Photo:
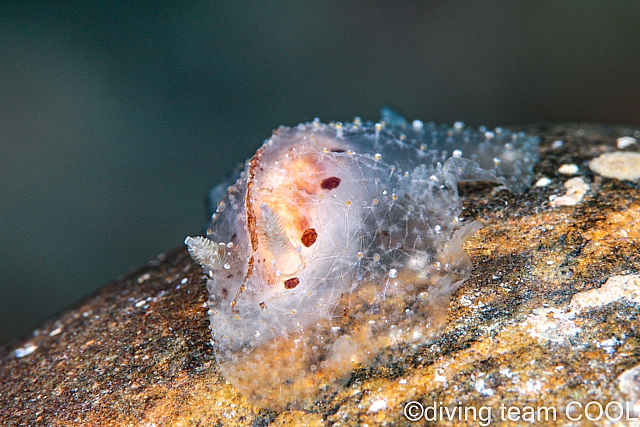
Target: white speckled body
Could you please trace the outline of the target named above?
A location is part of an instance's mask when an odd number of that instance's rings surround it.
[[[208,280],[210,316],[216,356],[225,377],[255,404],[272,409],[294,408],[309,405],[338,391],[350,376],[353,361],[374,365],[388,362],[397,348],[409,348],[429,342],[444,328],[450,295],[470,275],[472,264],[460,245],[481,226],[477,222],[464,225],[457,219],[462,207],[456,186],[459,181],[483,180],[502,183],[512,191],[521,192],[530,184],[537,151],[537,139],[506,131],[472,132],[458,124],[452,129],[416,122],[410,125],[389,113],[386,124],[359,123],[325,125],[317,121],[290,128],[280,127],[246,164],[244,171],[219,202],[207,234],[222,255],[207,264]]]

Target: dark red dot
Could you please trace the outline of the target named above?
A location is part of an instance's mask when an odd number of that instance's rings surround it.
[[[340,185],[341,179],[337,177],[331,177],[324,179],[321,183],[321,188],[324,190],[332,190],[336,188]]]
[[[298,286],[299,282],[299,278],[295,277],[285,281],[284,284],[285,289],[293,289]]]
[[[303,232],[301,239],[302,244],[306,247],[309,247],[314,244],[317,239],[318,235],[314,228],[309,228]]]

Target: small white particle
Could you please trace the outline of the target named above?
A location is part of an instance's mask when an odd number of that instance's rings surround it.
[[[16,358],[21,358],[26,356],[34,352],[34,351],[39,347],[32,344],[29,344],[25,346],[17,349],[14,352]]]
[[[471,305],[472,305],[473,302],[466,296],[464,296],[460,298],[460,304],[463,306],[467,307]]]
[[[462,151],[460,150],[454,150],[452,154],[452,155],[454,158],[458,158],[462,157]]]
[[[506,368],[504,367],[499,369],[499,373],[507,377],[507,378],[511,378],[513,377],[513,373],[511,372],[509,368]]]
[[[637,139],[632,137],[626,136],[617,139],[617,144],[618,148],[622,149],[637,143]]]
[[[188,281],[188,279],[187,278],[183,278],[180,283],[182,284],[186,284]]]
[[[146,302],[146,300],[142,299],[144,300],[139,301],[134,305],[137,307],[142,307]]]
[[[368,409],[368,412],[377,412],[381,410],[387,409],[387,405],[386,401],[382,400],[377,400],[372,403]]]
[[[51,337],[52,337],[59,334],[59,332],[60,334],[62,330],[61,328],[57,328],[53,330],[49,333],[50,338]]]
[[[535,187],[544,187],[550,184],[551,184],[552,180],[547,177],[542,177],[535,183]]]
[[[424,125],[424,123],[420,120],[415,120],[412,122],[412,126],[414,130],[419,131],[423,129]]]
[[[146,273],[138,278],[137,281],[138,283],[142,283],[147,280],[151,277],[150,273]]]
[[[444,369],[437,369],[434,376],[434,381],[440,382],[444,383],[447,382],[446,376],[444,376],[444,372],[445,373]]]
[[[553,149],[557,149],[562,147],[564,144],[565,143],[561,140],[557,140],[553,142],[552,147]]]
[[[614,353],[615,351],[615,346],[619,343],[617,339],[614,337],[607,340],[605,340],[601,342],[597,342],[596,345],[599,348],[603,348],[605,352],[606,352],[610,355]]]
[[[534,394],[535,394],[539,393],[542,389],[542,382],[538,380],[531,380],[531,379],[527,381],[525,385],[527,392]]]
[[[570,175],[575,174],[579,171],[579,167],[575,164],[564,164],[559,167],[558,172],[563,174]]]
[[[390,278],[394,278],[397,277],[398,273],[399,272],[395,269],[390,269],[388,274]]]
[[[407,380],[405,379],[400,379],[399,382],[399,384],[407,384]]]
[[[491,396],[494,394],[494,390],[485,387],[486,383],[483,379],[480,379],[476,381],[475,385],[475,389],[480,393],[483,395],[487,396]]]

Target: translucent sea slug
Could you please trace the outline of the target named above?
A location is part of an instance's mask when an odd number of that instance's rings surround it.
[[[220,197],[206,237],[188,237],[185,241],[192,257],[208,273],[210,319],[216,358],[226,379],[257,405],[273,409],[300,408],[330,396],[347,384],[354,362],[377,366],[432,340],[444,328],[451,293],[469,276],[473,265],[460,245],[481,226],[478,222],[463,224],[458,218],[462,208],[457,182],[483,180],[502,184],[512,191],[521,192],[530,185],[533,166],[537,159],[537,139],[497,128],[494,132],[468,130],[459,122],[452,129],[415,121],[411,124],[386,109],[380,123],[321,124],[318,120],[291,128],[279,127],[249,161],[235,182],[212,191]]]

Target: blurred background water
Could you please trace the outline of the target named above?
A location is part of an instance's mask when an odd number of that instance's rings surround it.
[[[347,121],[356,116],[376,121],[381,104],[393,106],[408,118],[492,126],[557,121],[586,121],[640,125],[640,3],[636,1],[377,1],[274,1],[76,2],[2,2],[0,12],[0,345],[30,331],[34,326],[100,287],[161,253],[181,245],[185,235],[199,233],[205,224],[204,196],[215,183],[253,153],[274,127],[314,119]]]

